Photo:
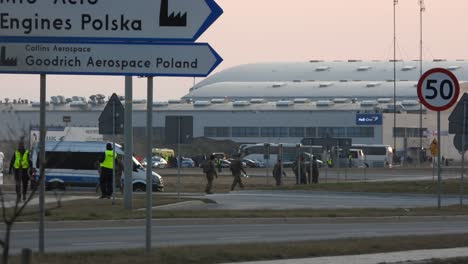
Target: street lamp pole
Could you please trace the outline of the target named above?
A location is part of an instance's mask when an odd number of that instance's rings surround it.
[[[420,12],[420,76],[422,76],[423,72],[423,13],[425,10],[424,0],[419,0]],[[422,105],[420,101],[419,106],[419,125],[420,123],[419,132],[419,142],[418,161],[418,165],[421,166],[422,143]]]
[[[393,48],[394,54],[393,59],[394,73],[393,80],[394,84],[394,88],[393,103],[394,103],[393,110],[394,115],[393,122],[394,120],[393,129],[393,150],[395,154],[396,148],[396,5],[398,4],[398,0],[393,0],[393,30],[394,34],[393,41],[394,46]]]

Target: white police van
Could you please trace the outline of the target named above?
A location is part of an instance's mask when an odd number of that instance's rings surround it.
[[[45,141],[45,178],[47,190],[57,189],[64,190],[70,187],[96,187],[99,181],[99,174],[98,170],[99,164],[99,159],[106,149],[107,142],[86,142],[64,141]],[[146,191],[146,171],[137,160],[133,156],[133,164],[132,179],[133,191]],[[32,154],[31,158],[37,179],[39,176],[39,144],[35,143],[32,149]],[[162,177],[156,173],[152,171],[152,191],[163,191],[164,186]],[[116,155],[125,155],[120,145],[116,145]]]

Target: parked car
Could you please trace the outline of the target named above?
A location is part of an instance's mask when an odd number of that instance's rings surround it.
[[[195,162],[190,158],[182,157],[181,160],[181,167],[184,168],[194,168],[195,166]]]
[[[221,167],[224,168],[230,168],[231,162],[228,160],[222,159],[220,160],[221,162]]]
[[[215,156],[215,159],[226,159],[226,154],[221,152],[215,152],[211,154]]]
[[[152,168],[166,168],[168,163],[167,162],[166,160],[158,156],[153,156],[152,159]],[[146,158],[142,160],[141,164],[145,167],[147,166]]]
[[[253,168],[260,168],[265,167],[265,165],[264,163],[257,160],[249,159],[245,159],[245,158],[241,161],[243,161],[244,164],[245,162],[246,167]]]
[[[246,162],[242,160],[242,166],[245,168],[249,167],[247,163]],[[229,161],[231,163],[233,162],[231,161],[235,160],[231,158],[226,161]]]

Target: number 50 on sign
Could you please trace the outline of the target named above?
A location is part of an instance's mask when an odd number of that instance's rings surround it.
[[[443,111],[449,108],[455,104],[458,98],[460,89],[458,81],[456,77],[451,71],[441,68],[434,68],[424,73],[419,80],[417,88],[418,96],[421,103],[429,109],[435,111]]]

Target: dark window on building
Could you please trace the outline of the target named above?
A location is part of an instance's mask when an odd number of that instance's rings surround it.
[[[315,137],[317,136],[316,129],[315,127],[306,127],[306,137]]]
[[[412,138],[410,137],[417,138],[422,137],[424,136],[424,132],[427,131],[427,128],[421,128],[423,129],[417,128],[411,128],[397,127],[394,134],[397,137],[401,137]]]
[[[393,137],[405,137],[406,133],[406,129],[405,128],[397,127],[395,128],[393,128]]]
[[[424,132],[425,131],[428,129],[424,128],[420,130],[420,128],[407,128],[406,131],[406,135],[407,137],[411,137],[418,138],[423,136]],[[421,132],[422,130],[422,134]]]
[[[327,137],[327,135],[331,137],[344,137],[346,136],[344,127],[319,127],[318,130],[318,136],[321,137]]]
[[[287,137],[288,135],[288,129],[284,127],[262,127],[261,130],[261,137]]]
[[[304,127],[290,127],[289,130],[289,136],[292,137],[304,137],[305,135],[304,131],[305,131]]]
[[[193,116],[166,116],[165,121],[165,142],[169,144],[181,143],[182,144],[190,144],[193,137]]]
[[[361,137],[362,138],[368,137],[366,138],[373,138],[374,136],[374,128],[372,127],[347,127],[346,130],[347,137],[352,137],[357,138]]]
[[[207,137],[230,137],[230,128],[228,127],[205,127],[204,130],[204,136]]]
[[[232,127],[232,137],[258,137],[259,135],[259,128],[257,127]]]

